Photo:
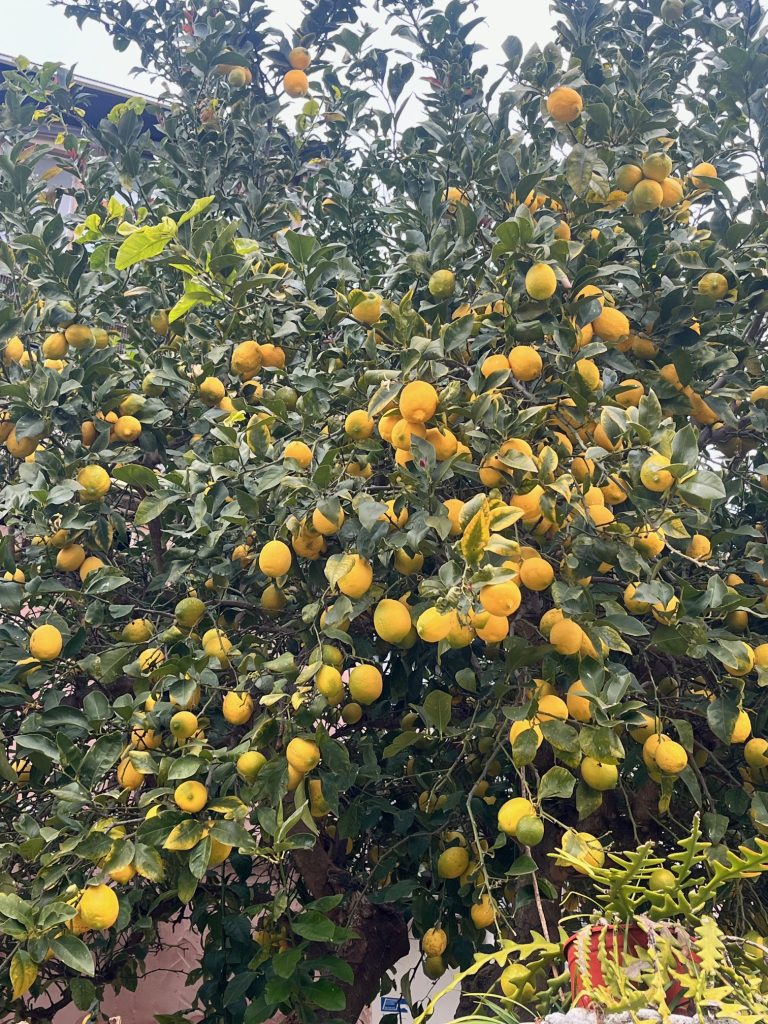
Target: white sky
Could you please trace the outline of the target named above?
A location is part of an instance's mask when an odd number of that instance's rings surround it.
[[[80,74],[112,84],[150,92],[148,84],[131,77],[130,70],[138,62],[136,52],[117,53],[103,30],[88,22],[81,32],[73,20],[65,17],[61,8],[50,8],[47,0],[0,0],[0,51],[13,56],[23,55],[34,62],[59,61],[67,65],[76,64]],[[486,47],[487,51],[483,58],[492,68],[504,60],[501,41],[513,33],[522,40],[525,51],[535,42],[544,45],[551,37],[552,17],[548,8],[548,0],[478,0],[478,15],[486,19],[487,24],[476,29],[471,37],[473,41]],[[283,30],[299,23],[301,15],[301,0],[273,0],[273,5],[280,11],[273,19]],[[380,17],[371,11],[369,21],[381,23]]]

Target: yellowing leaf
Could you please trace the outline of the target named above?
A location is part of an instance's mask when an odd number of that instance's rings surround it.
[[[176,851],[184,851],[192,849],[204,838],[205,830],[202,822],[192,819],[187,819],[175,826],[163,844],[165,849]]]
[[[109,200],[107,206],[107,220],[113,219],[122,220],[125,214],[126,206],[119,201],[114,195]]]
[[[178,225],[182,225],[202,212],[212,203],[215,197],[212,195],[196,199],[188,211],[187,211],[179,218]]]
[[[115,266],[116,270],[122,270],[160,254],[177,233],[177,225],[170,218],[164,217],[159,224],[142,227],[130,234],[121,245],[115,258]]]
[[[29,990],[31,986],[37,978],[38,970],[37,966],[25,950],[18,950],[12,957],[10,965],[10,978],[12,986],[14,1000],[18,999]]]
[[[467,563],[474,566],[479,565],[490,537],[490,505],[487,498],[467,525],[463,533],[460,543],[460,549]]]
[[[355,567],[355,558],[351,555],[339,555],[331,555],[327,560],[324,570],[326,578],[331,586],[335,587],[341,579],[349,573]]]

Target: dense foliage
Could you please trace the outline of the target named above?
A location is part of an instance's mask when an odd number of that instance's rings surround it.
[[[502,69],[481,66],[483,24],[470,0],[377,0],[388,33],[368,29],[361,0],[305,0],[306,15],[290,40],[270,26],[260,0],[57,0],[78,22],[100,21],[119,50],[138,42],[145,66],[169,87],[161,101],[128,100],[95,125],[74,74],[50,65],[6,74],[0,127],[1,520],[0,725],[0,945],[3,1012],[41,1021],[70,1001],[96,1016],[104,986],[134,986],[165,922],[190,921],[205,945],[191,998],[208,1024],[257,1024],[281,1009],[295,1019],[356,1018],[417,935],[432,978],[503,939],[557,934],[561,898],[589,913],[589,868],[650,838],[670,850],[700,814],[711,860],[768,830],[768,538],[768,357],[764,319],[768,304],[766,45],[758,0],[554,0],[558,42],[525,54],[511,35]],[[759,876],[730,880],[719,915],[736,934],[768,932],[765,882]],[[536,998],[528,977],[504,989],[516,999]]]

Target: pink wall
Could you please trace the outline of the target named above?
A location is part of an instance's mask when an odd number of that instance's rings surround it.
[[[192,1001],[190,990],[186,989],[185,980],[188,973],[199,963],[201,947],[198,937],[184,925],[174,928],[166,925],[160,928],[161,937],[174,946],[146,959],[146,977],[139,980],[135,993],[125,990],[118,994],[107,995],[102,1009],[108,1016],[121,1018],[121,1024],[154,1024],[154,1014],[171,1014],[188,1008]],[[80,1024],[85,1014],[71,1006],[56,1015],[52,1024]]]

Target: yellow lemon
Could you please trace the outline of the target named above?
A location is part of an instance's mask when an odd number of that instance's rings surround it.
[[[29,651],[31,656],[38,661],[43,662],[53,661],[60,656],[63,646],[63,640],[62,635],[58,628],[50,624],[45,624],[35,628],[30,635],[29,644]]]
[[[165,654],[160,648],[148,648],[141,652],[137,658],[138,664],[142,672],[150,672],[159,667],[165,662]]]
[[[355,304],[351,311],[353,316],[357,321],[366,325],[371,326],[381,320],[382,310],[382,298],[374,293],[368,293],[367,297]]]
[[[580,651],[584,636],[584,632],[578,624],[572,620],[565,618],[553,624],[549,636],[549,641],[559,653],[567,656],[576,654]]]
[[[344,698],[344,686],[340,671],[336,667],[329,665],[322,665],[318,671],[315,678],[315,684],[317,689],[326,699],[329,705],[334,706],[341,704]]]
[[[133,791],[141,787],[144,781],[144,775],[135,768],[129,758],[125,756],[119,764],[116,772],[118,784],[126,790]]]
[[[554,581],[555,575],[552,566],[544,559],[540,557],[525,558],[520,566],[519,579],[527,589],[534,591],[545,591]]]
[[[480,603],[485,611],[494,616],[502,616],[509,617],[517,611],[521,603],[521,592],[516,583],[511,580],[505,583],[491,584],[482,587],[479,594]]]
[[[522,797],[516,797],[506,801],[498,811],[497,819],[499,830],[514,838],[516,834],[518,824],[523,817],[536,815],[536,809],[529,799]]]
[[[589,787],[597,791],[605,791],[614,789],[618,784],[618,769],[616,765],[603,763],[590,756],[585,756],[580,763],[579,767],[582,778]]]
[[[132,620],[125,625],[121,632],[121,637],[125,642],[136,643],[146,642],[153,635],[154,629],[153,625],[150,620],[143,618],[138,618]]]
[[[716,272],[711,272],[704,275],[698,282],[698,290],[700,294],[716,299],[723,298],[727,293],[729,289],[727,278],[723,274]]]
[[[320,751],[318,745],[313,741],[299,737],[295,737],[287,745],[285,752],[288,763],[295,771],[305,774],[315,768],[320,762]]]
[[[309,80],[304,70],[296,68],[293,68],[283,76],[283,87],[287,95],[293,98],[297,98],[305,96],[309,93]]]
[[[310,465],[312,461],[312,451],[303,441],[295,440],[287,444],[283,451],[283,459],[291,459],[297,462],[302,469],[307,469]]]
[[[91,465],[80,470],[77,475],[77,481],[80,485],[80,500],[89,502],[100,500],[109,491],[111,484],[111,478],[102,466]]]
[[[592,716],[592,703],[588,696],[588,691],[581,680],[576,680],[569,687],[566,697],[566,702],[569,713],[571,717],[580,722],[587,722],[591,720]]]
[[[365,410],[355,410],[347,415],[344,425],[344,430],[347,435],[354,439],[366,439],[371,437],[373,433],[375,424],[373,420]]]
[[[421,941],[421,946],[422,950],[426,956],[431,957],[441,956],[447,947],[448,941],[447,933],[442,928],[430,928],[424,934]]]
[[[662,186],[659,182],[649,179],[644,179],[637,184],[632,191],[632,204],[635,210],[639,213],[647,212],[659,209],[662,205],[664,198],[664,191]]]
[[[572,88],[564,86],[556,87],[548,96],[546,103],[548,113],[555,120],[561,123],[569,123],[577,119],[583,109],[583,101],[579,92]]]
[[[441,612],[435,607],[430,607],[421,613],[416,622],[416,629],[420,638],[428,643],[438,643],[447,637],[453,624],[451,614]]]
[[[664,492],[673,486],[675,479],[666,467],[670,465],[671,460],[657,452],[653,452],[642,464],[640,468],[640,478],[643,485],[649,490],[656,492]]]
[[[437,873],[439,878],[444,879],[456,879],[465,873],[469,865],[469,854],[466,848],[462,846],[452,846],[445,850],[439,855],[437,863]]]
[[[101,930],[111,928],[117,920],[119,913],[119,902],[115,893],[110,887],[104,884],[100,884],[86,889],[81,896],[77,909],[83,925],[86,929]]]
[[[405,385],[399,396],[399,407],[401,415],[404,419],[418,423],[423,423],[432,418],[436,412],[439,400],[438,394],[433,386],[427,382],[421,381],[414,381]]]
[[[86,553],[83,547],[79,544],[68,544],[59,550],[56,559],[56,567],[62,571],[67,572],[73,572],[78,570],[86,558]]]
[[[356,599],[362,597],[370,588],[373,581],[373,570],[370,562],[354,552],[352,566],[338,582],[338,589],[347,596]]]
[[[262,367],[263,359],[260,345],[255,340],[247,340],[236,345],[232,352],[231,365],[232,371],[244,380],[252,379]]]
[[[236,770],[239,776],[245,781],[252,783],[255,779],[261,769],[267,762],[266,758],[260,751],[247,751],[238,757],[236,763]]]
[[[666,153],[660,152],[656,152],[651,154],[644,159],[642,167],[645,178],[653,180],[654,182],[661,183],[670,175],[673,167],[672,161]]]
[[[200,782],[193,780],[186,780],[179,784],[174,791],[174,801],[180,809],[190,813],[196,813],[202,810],[206,806],[208,799],[208,792],[206,787]]]
[[[254,708],[253,700],[249,693],[241,691],[228,691],[225,696],[222,705],[222,710],[223,716],[227,722],[233,725],[242,725],[248,722],[252,716]]]
[[[544,263],[536,263],[526,272],[525,281],[526,291],[531,298],[537,301],[546,301],[554,295],[557,287],[557,278],[551,266]]]
[[[350,695],[355,702],[365,706],[370,705],[380,697],[383,690],[383,679],[380,671],[374,666],[366,664],[361,664],[356,666],[350,671],[348,683]]]
[[[408,634],[412,626],[410,614],[406,606],[399,601],[391,599],[384,599],[376,605],[373,618],[374,628],[379,637],[386,642],[392,644],[400,644]]]
[[[274,540],[266,543],[259,553],[258,562],[259,568],[264,575],[274,578],[286,575],[291,567],[292,557],[289,547],[282,541]]]
[[[543,368],[543,362],[539,353],[534,347],[526,345],[518,345],[510,351],[508,358],[510,369],[514,377],[521,382],[529,382],[541,375]]]

